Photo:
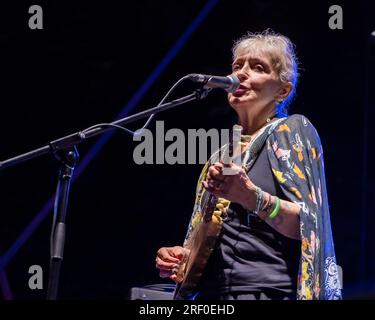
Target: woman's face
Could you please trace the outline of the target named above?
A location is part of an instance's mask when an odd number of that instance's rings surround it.
[[[230,104],[236,111],[240,111],[241,109],[257,107],[258,109],[274,107],[280,95],[282,84],[277,74],[272,65],[269,56],[262,54],[257,54],[250,52],[241,52],[234,61],[232,65],[232,73],[236,75],[239,79],[241,84],[239,88],[234,92],[228,94],[228,99]]]

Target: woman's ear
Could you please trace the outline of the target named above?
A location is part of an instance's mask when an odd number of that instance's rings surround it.
[[[293,86],[291,82],[286,82],[288,83],[283,84],[279,92],[278,101],[282,101],[286,99],[292,90],[293,88]]]

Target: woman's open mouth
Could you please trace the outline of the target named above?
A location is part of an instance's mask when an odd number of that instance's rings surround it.
[[[238,89],[233,92],[232,94],[237,97],[241,96],[249,90],[251,89],[241,84]]]

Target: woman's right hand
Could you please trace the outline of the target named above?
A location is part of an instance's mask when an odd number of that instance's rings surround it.
[[[156,263],[156,268],[158,268],[160,277],[165,278],[169,278],[177,283],[183,281],[177,275],[178,270],[186,260],[190,252],[191,251],[180,246],[176,246],[172,247],[164,247],[160,248],[157,252]]]

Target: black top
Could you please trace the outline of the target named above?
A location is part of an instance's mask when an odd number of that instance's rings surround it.
[[[200,295],[214,296],[230,292],[249,293],[253,292],[272,291],[293,295],[296,291],[301,245],[300,241],[285,237],[255,215],[251,214],[240,205],[232,202],[228,210],[228,218],[223,225],[223,229],[216,248],[212,253],[202,278]],[[267,155],[266,147],[264,146],[252,168],[250,169],[249,176],[253,183],[265,191],[282,199],[285,198],[271,170]]]

